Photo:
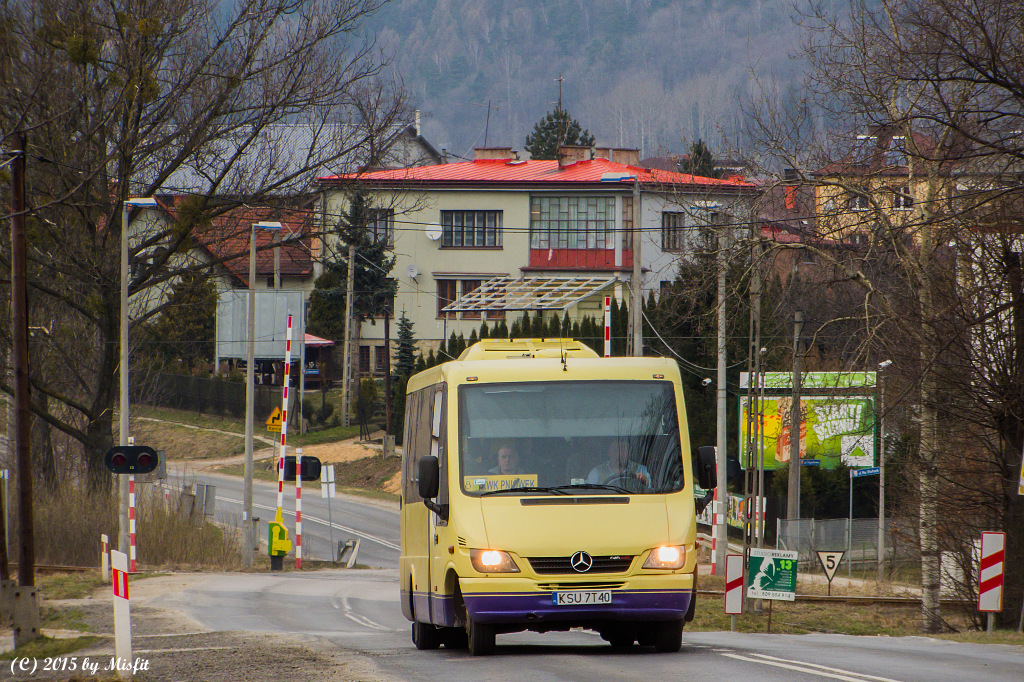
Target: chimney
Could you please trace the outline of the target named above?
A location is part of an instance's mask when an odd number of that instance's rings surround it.
[[[595,147],[593,150],[593,159],[605,159],[610,161],[614,161],[614,149],[607,147]]]
[[[569,146],[560,146],[557,153],[558,164],[560,168],[563,168],[581,161],[591,160],[591,151],[590,147],[577,145]]]
[[[632,148],[611,148],[609,159],[617,163],[633,166],[640,166],[640,150]]]
[[[474,161],[491,160],[509,161],[514,159],[512,147],[482,147],[474,149]]]
[[[418,138],[421,134],[420,121],[420,110],[416,109],[414,113],[414,133]]]

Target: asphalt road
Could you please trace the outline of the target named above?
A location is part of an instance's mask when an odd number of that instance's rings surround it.
[[[334,556],[339,542],[359,540],[358,564],[375,568],[397,568],[400,547],[398,502],[381,501],[340,494],[329,501],[321,497],[320,484],[316,482],[304,486],[302,499],[303,539],[303,560],[330,561]],[[185,483],[198,482],[216,486],[215,520],[241,528],[243,489],[242,478],[201,473],[185,475]],[[268,522],[274,519],[277,507],[277,484],[254,480],[253,493],[254,517],[258,518],[262,547],[266,547]],[[286,483],[283,498],[283,518],[293,544],[295,524],[295,484]],[[173,492],[181,489],[182,475],[171,472],[166,489]],[[286,561],[295,562],[291,555]]]
[[[546,634],[520,633],[499,636],[497,652],[494,657],[474,658],[463,650],[416,651],[409,638],[409,626],[399,612],[396,570],[334,570],[301,573],[214,575],[179,592],[163,594],[153,604],[182,611],[209,629],[297,634],[329,650],[347,650],[371,660],[383,677],[400,680],[431,680],[466,681],[522,679],[595,681],[651,679],[810,680],[830,679],[863,682],[962,680],[1003,682],[1022,678],[1024,655],[1020,647],[964,644],[922,637],[896,638],[829,635],[769,635],[720,632],[684,632],[684,647],[678,654],[657,654],[638,646],[624,652],[612,649],[594,633],[579,631]]]
[[[525,678],[581,681],[654,679],[811,680],[830,679],[863,682],[961,680],[1005,682],[1024,676],[1024,653],[1020,647],[964,644],[923,637],[896,638],[831,635],[769,635],[716,632],[684,632],[684,648],[677,654],[660,654],[638,647],[624,652],[612,649],[594,633],[576,630],[565,633],[499,635],[497,656],[476,659],[459,650],[416,651],[411,642],[408,626],[398,606],[397,567],[399,536],[397,505],[345,496],[331,500],[330,511],[316,484],[303,491],[304,558],[328,559],[332,541],[360,538],[359,564],[374,567],[371,571],[338,569],[298,573],[211,575],[182,590],[161,595],[153,605],[179,610],[212,630],[260,632],[299,635],[331,651],[350,651],[371,661],[384,677],[399,680],[435,680],[442,675],[451,682]],[[197,479],[217,486],[217,520],[238,524],[241,517],[242,482],[237,478],[199,474]],[[255,483],[254,504],[265,540],[266,522],[276,510],[276,484]],[[294,487],[285,489],[286,526],[294,528]]]

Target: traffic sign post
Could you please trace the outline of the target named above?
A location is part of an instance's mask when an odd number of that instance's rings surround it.
[[[847,564],[848,576],[852,576],[852,531],[853,509],[853,479],[881,474],[879,466],[859,469],[850,469],[849,498],[849,512],[847,532]]]
[[[844,551],[817,551],[817,555],[827,577],[828,581],[828,595],[831,596],[831,584],[837,569],[843,559]]]
[[[987,622],[987,628],[990,633],[993,628],[993,621],[991,613],[1002,611],[1003,582],[1005,547],[1005,532],[982,532],[978,598],[978,607],[979,611],[988,613]]]
[[[735,631],[735,615],[743,612],[744,581],[743,570],[743,555],[737,554],[727,554],[725,563],[726,575],[724,606],[725,613],[730,615],[731,630]]]
[[[281,408],[275,407],[271,414],[267,419],[265,423],[268,432],[273,432],[280,433],[282,429],[282,417]]]

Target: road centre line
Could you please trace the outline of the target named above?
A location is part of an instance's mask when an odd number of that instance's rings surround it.
[[[898,682],[894,680],[859,674],[860,673],[810,664],[799,661],[789,661],[782,659],[768,660],[764,658],[756,658],[733,653],[725,653],[721,655],[734,659],[782,668],[827,678],[842,680],[849,682],[863,682],[868,679],[875,680],[888,680],[888,682]],[[836,672],[826,672],[830,670]]]
[[[798,663],[802,665],[839,673],[852,674],[864,679],[871,680],[875,680],[879,682],[898,682],[889,678],[876,676],[844,670],[827,666],[799,661],[791,661],[787,659],[783,659],[764,654],[756,653],[752,653],[751,655],[775,661],[792,662]]]
[[[345,617],[365,627],[378,630],[387,631],[393,631],[393,629],[374,622],[368,618],[354,612],[349,604],[348,597],[344,597],[342,601]]]

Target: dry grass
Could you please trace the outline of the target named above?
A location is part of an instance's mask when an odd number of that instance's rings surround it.
[[[194,524],[181,509],[177,498],[168,500],[152,491],[149,486],[139,484],[137,499],[137,554],[140,567],[175,567],[182,566],[227,569],[241,565],[240,533],[208,523]],[[113,547],[117,544],[118,522],[118,504],[113,492],[89,492],[75,486],[67,485],[55,492],[36,491],[34,521],[36,563],[41,564],[100,567],[101,535],[106,533]],[[78,590],[72,584],[77,578],[64,576],[51,586],[50,598],[63,591]],[[11,547],[17,547],[17,519],[11,518]]]
[[[200,430],[174,423],[137,420],[133,428],[133,434],[138,444],[145,444],[165,451],[169,460],[187,460],[220,458],[244,453],[245,446],[244,434],[230,435],[207,430]]]

